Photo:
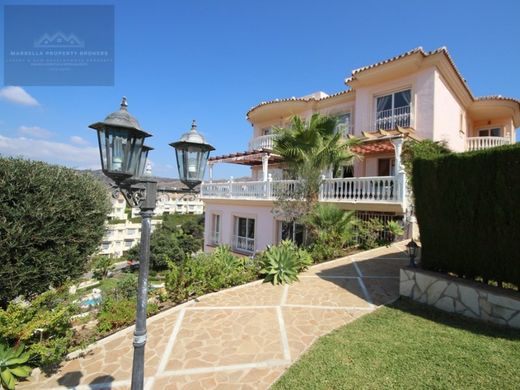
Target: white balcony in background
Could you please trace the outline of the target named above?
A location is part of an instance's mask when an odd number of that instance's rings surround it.
[[[324,179],[321,185],[319,197],[320,201],[330,202],[363,203],[391,203],[398,204],[403,202],[404,186],[398,176],[382,176],[380,177],[340,178],[330,179]],[[201,198],[212,199],[236,199],[259,200],[275,200],[281,197],[290,199],[298,184],[297,180],[276,180],[274,181],[257,181],[206,183],[201,184]]]
[[[251,151],[265,149],[272,150],[274,146],[274,140],[276,136],[276,134],[268,134],[270,135],[266,135],[257,137],[251,139],[248,147],[250,152]]]
[[[255,251],[255,239],[253,238],[246,237],[234,235],[232,237],[232,249],[241,252],[250,253],[254,253]]]
[[[396,108],[387,110],[379,111],[376,114],[375,130],[393,130],[398,126],[403,128],[412,127],[411,118],[411,106],[404,106]]]
[[[485,136],[483,137],[468,137],[466,143],[466,150],[469,151],[478,150],[507,145],[511,143],[509,139],[504,137]]]

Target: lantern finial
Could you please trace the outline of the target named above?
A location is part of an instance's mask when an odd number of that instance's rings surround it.
[[[191,131],[196,131],[197,127],[196,121],[194,118],[192,121]]]
[[[121,105],[121,110],[125,110],[126,111],[128,106],[127,99],[124,95],[122,98]]]

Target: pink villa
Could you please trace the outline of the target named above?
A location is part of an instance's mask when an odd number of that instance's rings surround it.
[[[297,115],[306,120],[316,112],[337,117],[337,129],[347,137],[358,137],[362,142],[353,150],[362,157],[351,167],[344,167],[338,178],[325,171],[319,201],[333,203],[346,210],[355,210],[360,218],[379,217],[383,219],[402,219],[409,211],[406,178],[401,162],[402,145],[405,139],[445,141],[450,150],[458,152],[495,147],[516,142],[514,130],[520,126],[520,100],[498,96],[474,97],[445,47],[429,52],[418,48],[387,60],[357,69],[345,80],[346,90],[330,95],[320,91],[305,96],[262,102],[248,111],[247,118],[253,127],[252,136],[246,151],[209,158],[209,180],[201,185],[201,197],[205,204],[205,251],[221,244],[228,244],[237,253],[252,254],[286,238],[301,240],[304,233],[301,226],[277,219],[271,211],[278,190],[290,188],[291,180],[282,180],[284,164],[280,157],[273,153],[273,126],[287,126],[292,116]],[[251,166],[251,177],[241,181],[213,181],[212,166],[218,163],[227,163]]]

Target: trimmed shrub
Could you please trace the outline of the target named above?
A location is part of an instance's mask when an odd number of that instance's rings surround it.
[[[413,186],[416,202],[416,213],[420,229],[422,248],[422,264],[424,268],[441,272],[450,272],[466,278],[481,278],[520,285],[520,256],[518,252],[520,233],[520,208],[518,203],[520,191],[520,144],[458,154],[452,154],[431,159],[414,159]]]
[[[1,258],[0,277],[0,305],[5,307],[8,301],[20,295],[33,296],[46,290],[51,286],[60,286],[69,279],[78,277],[85,272],[88,262],[88,257],[99,247],[104,231],[103,225],[110,208],[110,204],[106,187],[90,174],[80,172],[59,166],[16,158],[0,158],[0,254]]]

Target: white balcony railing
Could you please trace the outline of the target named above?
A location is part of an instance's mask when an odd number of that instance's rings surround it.
[[[410,106],[404,106],[397,108],[386,110],[376,112],[376,117],[375,130],[394,130],[397,126],[404,127],[411,127],[411,110]]]
[[[268,134],[270,135],[266,135],[257,137],[251,139],[249,143],[249,151],[265,149],[272,150],[274,146],[274,140],[276,136],[276,134]]]
[[[470,151],[477,150],[486,149],[505,145],[510,144],[510,140],[508,138],[502,137],[484,136],[486,137],[468,137],[466,143],[466,150]]]
[[[319,197],[321,201],[344,202],[395,203],[403,202],[403,185],[397,176],[382,176],[380,177],[342,178],[334,179],[324,179],[321,185]],[[298,180],[278,180],[274,181],[257,181],[214,183],[202,183],[201,188],[201,198],[228,199],[271,200],[279,199],[281,197],[290,199],[292,194],[297,193]]]
[[[250,253],[254,253],[255,249],[255,239],[241,236],[233,235],[232,238],[232,248],[235,250]]]
[[[401,184],[397,177],[393,176],[385,176],[381,177],[344,178],[334,179],[327,179],[321,184],[320,200],[326,201],[347,202],[381,202],[385,203],[390,202],[401,202],[403,193]]]

